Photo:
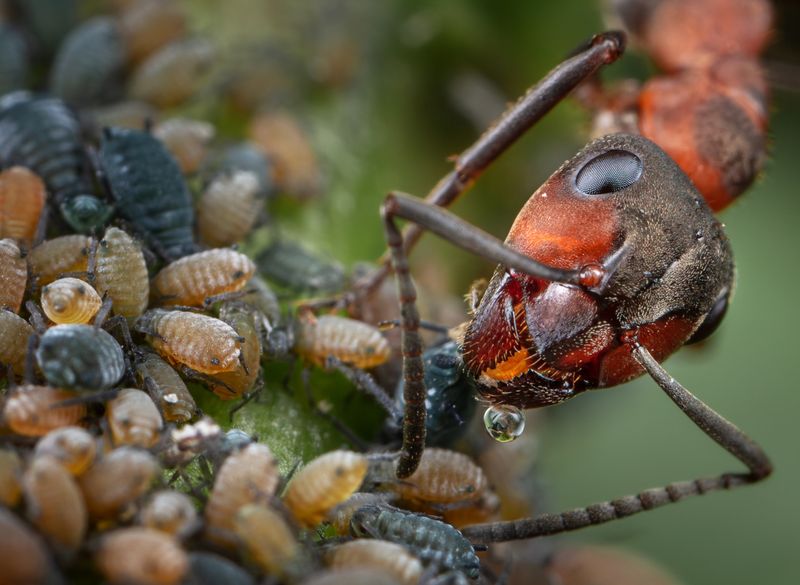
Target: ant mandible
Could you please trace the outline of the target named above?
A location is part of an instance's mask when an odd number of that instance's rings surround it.
[[[488,543],[547,535],[603,523],[714,490],[729,489],[763,480],[773,471],[768,457],[756,443],[673,379],[659,363],[683,345],[708,337],[723,318],[732,288],[734,268],[730,244],[710,208],[721,209],[751,182],[763,161],[766,90],[755,57],[769,35],[770,18],[759,20],[760,38],[736,43],[714,39],[679,48],[695,55],[662,62],[676,74],[658,79],[639,93],[638,134],[610,134],[589,144],[537,189],[520,211],[504,243],[441,208],[462,194],[491,162],[582,81],[597,90],[596,72],[618,58],[624,50],[625,35],[615,32],[601,34],[551,72],[516,103],[456,161],[455,168],[438,183],[425,201],[395,191],[386,197],[381,212],[400,299],[405,407],[403,442],[396,470],[399,478],[409,477],[416,468],[425,445],[425,389],[416,295],[405,254],[426,228],[456,245],[499,264],[460,342],[467,372],[477,380],[481,397],[491,404],[530,408],[560,403],[584,391],[617,385],[647,372],[658,385],[703,432],[747,466],[748,471],[676,483],[557,514],[466,527],[463,532],[473,541]],[[672,126],[685,135],[693,120],[696,140],[676,156],[674,139],[663,147],[674,159],[648,138],[647,118],[655,111],[657,134]],[[677,108],[674,100],[665,107],[665,118],[659,119],[659,83],[679,83],[679,75],[697,81]],[[731,137],[740,128],[746,138],[720,146],[715,158],[707,149]],[[732,0],[736,3],[770,11],[764,0]],[[646,32],[646,15],[639,12],[627,20]],[[593,91],[589,104],[626,103],[618,100],[603,101],[602,91]],[[361,285],[363,291],[376,285],[387,272],[382,270]],[[727,25],[730,34],[748,26],[731,16]],[[403,235],[397,227],[397,217],[414,223]],[[686,5],[685,0],[663,0],[648,6]],[[694,119],[679,125],[674,121],[681,109]],[[731,70],[748,72],[737,86]],[[709,100],[719,115],[708,123]],[[704,0],[719,10],[721,0]],[[701,132],[717,131],[717,135],[703,139]],[[615,111],[628,111],[633,101]],[[686,59],[698,67],[686,69]]]

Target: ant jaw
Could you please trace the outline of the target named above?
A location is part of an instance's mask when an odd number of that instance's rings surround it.
[[[492,379],[482,373],[478,379],[477,390],[482,399],[494,406],[499,405],[508,405],[523,409],[539,408],[561,403],[583,392],[588,389],[587,383],[576,374],[571,372],[561,372],[567,377],[562,379],[553,379],[531,368],[511,380],[503,381]]]

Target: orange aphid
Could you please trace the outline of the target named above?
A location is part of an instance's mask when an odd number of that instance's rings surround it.
[[[28,265],[17,244],[14,240],[8,238],[0,240],[0,308],[6,308],[18,314],[27,285]]]
[[[47,386],[23,385],[17,387],[5,403],[3,414],[6,422],[13,432],[27,436],[43,436],[55,429],[78,424],[86,415],[86,406],[82,404],[75,404],[61,407],[58,403],[74,398],[77,393]]]
[[[10,365],[17,376],[24,373],[28,340],[34,332],[33,328],[28,322],[9,310],[0,309],[0,363]]]
[[[117,397],[107,404],[106,415],[113,440],[115,445],[126,445],[144,448],[153,447],[160,439],[163,422],[157,407],[147,393],[134,388],[127,388],[120,391]]]
[[[140,62],[168,43],[182,37],[186,30],[186,15],[179,4],[170,0],[145,0],[131,3],[119,17],[120,32],[125,44],[128,57],[134,64]]]
[[[69,277],[59,279],[47,285],[42,289],[41,306],[46,316],[56,324],[82,324],[89,323],[101,307],[102,303],[101,297],[93,287],[84,281],[76,278]]]
[[[191,500],[185,493],[169,490],[162,490],[151,495],[139,514],[139,521],[143,526],[155,529],[179,538],[186,536],[198,525],[197,512]]]
[[[153,135],[160,140],[175,159],[184,174],[194,173],[199,169],[207,155],[207,146],[214,136],[215,130],[213,125],[207,122],[182,118],[171,118],[158,124],[153,131]]]
[[[38,225],[45,202],[46,190],[43,181],[35,174],[26,168],[15,166],[0,172],[0,238],[11,238],[25,245],[29,245],[33,239]]]
[[[88,251],[91,241],[88,236],[73,234],[54,238],[46,241],[32,249],[28,257],[31,273],[39,286],[45,285],[59,278],[63,273],[78,272],[86,272],[88,263]]]
[[[333,548],[326,555],[326,560],[329,566],[335,569],[359,567],[371,567],[378,568],[392,575],[405,585],[414,585],[420,582],[422,571],[422,566],[420,561],[409,553],[406,548],[398,544],[381,540],[364,539],[351,541]]]
[[[34,457],[48,457],[55,460],[74,476],[82,475],[94,462],[97,452],[97,447],[95,439],[87,430],[79,427],[70,426],[60,428],[52,431],[38,441],[34,453]]]
[[[155,529],[139,527],[130,527],[113,531],[104,536],[95,557],[97,566],[106,579],[115,584],[146,585],[176,585],[181,582],[189,566],[187,554],[172,537]]]
[[[22,462],[16,452],[8,449],[0,449],[0,505],[12,508],[16,506],[21,497],[21,479],[23,471]]]
[[[225,246],[232,245],[244,239],[254,226],[264,202],[258,197],[259,187],[258,178],[253,172],[238,170],[233,172],[219,175],[207,186],[197,205],[197,222],[200,239],[210,246]]]
[[[142,314],[147,306],[149,297],[149,277],[143,253],[139,244],[124,231],[111,226],[106,231],[97,248],[96,255],[96,265],[94,270],[95,286],[100,294],[109,294],[115,314],[123,316],[130,321]]]
[[[295,350],[300,356],[317,365],[324,366],[327,358],[333,356],[346,363],[361,368],[370,368],[386,362],[390,355],[390,348],[386,339],[378,328],[360,321],[333,315],[324,315],[316,318],[300,318],[297,324]]]

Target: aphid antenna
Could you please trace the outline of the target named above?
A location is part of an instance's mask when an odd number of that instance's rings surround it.
[[[450,330],[448,327],[429,321],[421,319],[419,323],[420,328],[436,333],[438,333],[446,337],[448,336]],[[380,330],[389,330],[401,327],[403,323],[398,319],[391,319],[379,321],[377,325]]]

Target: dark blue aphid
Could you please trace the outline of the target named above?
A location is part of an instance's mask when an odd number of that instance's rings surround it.
[[[51,385],[63,388],[79,390],[98,391],[110,389],[120,381],[126,369],[126,365],[122,349],[116,339],[103,329],[87,325],[58,325],[48,329],[42,336],[36,352],[37,362],[47,380]]]
[[[475,412],[477,403],[473,379],[465,374],[462,357],[457,342],[447,341],[441,344],[428,348],[423,355],[426,391],[426,406],[427,410],[426,429],[426,443],[430,446],[448,446],[462,436]],[[401,379],[396,393],[398,406],[401,412],[404,408],[403,393],[403,384]]]
[[[350,529],[354,536],[382,539],[400,544],[408,548],[424,562],[432,564],[442,569],[459,571],[474,579],[478,577],[480,572],[480,562],[471,543],[454,527],[446,523],[428,516],[399,509],[383,504],[371,504],[358,509],[351,518]]]
[[[314,295],[338,293],[345,287],[345,274],[343,268],[338,263],[327,260],[314,254],[298,243],[283,239],[276,239],[256,257],[256,263],[261,275],[272,282],[293,292],[300,294],[306,293]]]
[[[22,33],[15,28],[5,23],[0,23],[0,95],[25,87],[27,82],[29,70],[28,53]]]
[[[60,99],[44,96],[37,96],[25,91],[16,91],[0,98],[0,166],[20,165],[29,168],[43,179],[54,202],[69,225],[74,229],[83,233],[102,227],[112,213],[112,209],[103,201],[93,195],[94,189],[85,169],[85,160],[78,121],[73,114]]]
[[[106,128],[103,133],[99,153],[102,169],[117,205],[118,215],[126,219],[152,249],[167,260],[174,260],[197,251],[193,236],[194,212],[190,193],[178,165],[159,140],[147,132],[122,128]]]

